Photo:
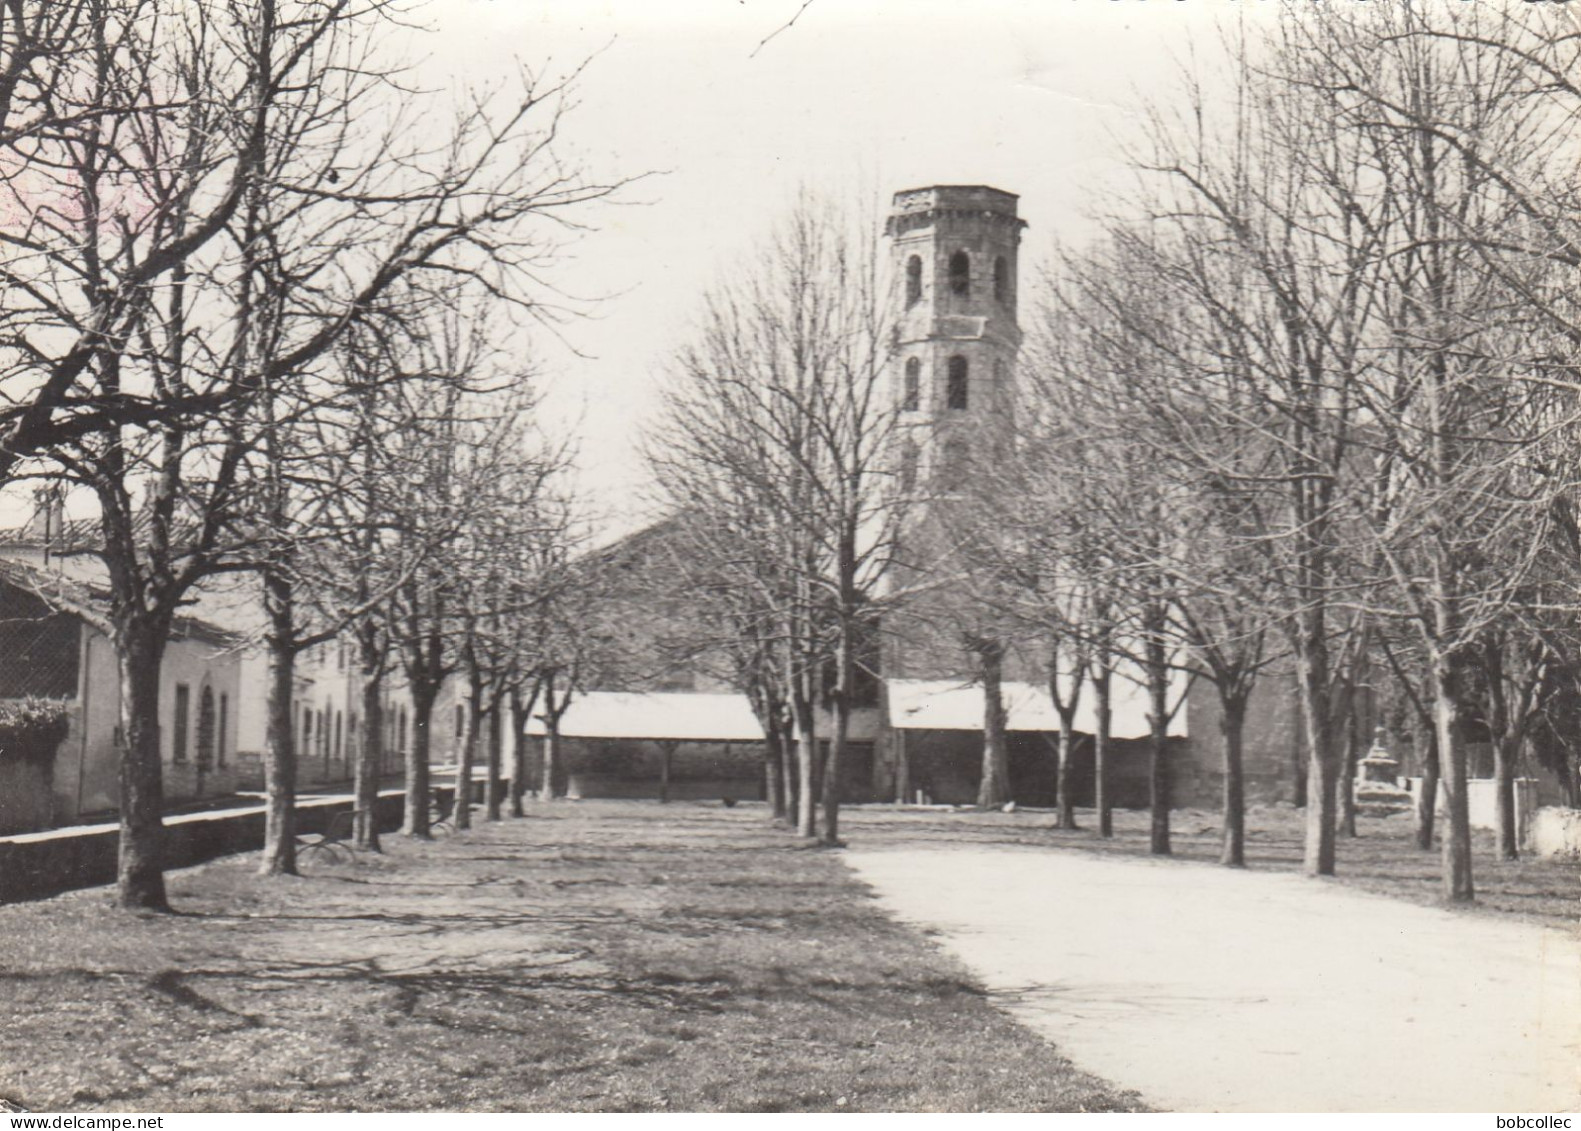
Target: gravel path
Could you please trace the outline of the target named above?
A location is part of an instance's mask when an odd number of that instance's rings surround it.
[[[1293,876],[1023,848],[934,850],[852,850],[846,858],[900,918],[935,931],[943,944],[978,975],[998,1001],[1080,1065],[1166,1109],[1202,1111],[1383,1111],[1540,1112],[1581,1108],[1581,934],[1421,907]]]

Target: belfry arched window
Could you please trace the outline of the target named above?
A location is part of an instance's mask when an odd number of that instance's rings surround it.
[[[949,409],[964,410],[968,408],[968,363],[965,357],[956,354],[949,359],[947,373],[946,404]]]
[[[908,258],[906,266],[906,306],[910,307],[918,303],[922,296],[922,262],[920,256],[913,255]]]
[[[916,411],[920,406],[921,361],[916,358],[911,358],[906,361],[904,368],[901,408],[905,411]]]
[[[952,255],[949,261],[949,273],[950,287],[953,294],[965,296],[970,294],[970,256],[964,251],[958,251]]]
[[[994,296],[997,301],[1002,303],[1008,301],[1010,290],[1009,269],[1007,260],[1004,256],[1000,256],[995,259],[994,270]]]

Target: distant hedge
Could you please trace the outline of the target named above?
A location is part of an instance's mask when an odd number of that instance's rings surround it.
[[[68,713],[64,704],[52,700],[29,698],[28,699],[0,701],[0,761],[45,762],[52,759],[61,741],[66,737],[69,727]]]

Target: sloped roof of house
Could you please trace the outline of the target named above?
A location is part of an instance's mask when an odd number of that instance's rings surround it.
[[[0,581],[35,595],[51,608],[92,622],[94,616],[107,617],[109,613],[109,595],[102,581],[97,584],[83,575],[89,571],[81,569],[68,572],[42,569],[27,563],[0,556]],[[199,616],[177,615],[173,625],[173,635],[200,637],[220,646],[231,647],[239,643],[238,635]]]
[[[761,742],[765,737],[746,696],[738,694],[663,692],[642,693],[632,692],[591,691],[574,698],[560,722],[561,736],[577,738],[639,739],[723,742]],[[529,725],[529,734],[542,735],[546,729],[536,714]]]
[[[891,726],[903,730],[956,730],[979,731],[983,728],[984,703],[982,686],[954,680],[890,679],[886,681]],[[1014,732],[1058,732],[1061,724],[1046,687],[1027,682],[1004,681],[1001,693],[1007,712],[1007,730]],[[1125,679],[1114,679],[1111,694],[1111,737],[1124,739],[1141,738],[1150,734],[1146,691]],[[1096,730],[1094,699],[1090,689],[1084,689],[1075,717],[1075,731],[1091,734]],[[1167,733],[1181,738],[1187,733],[1184,707],[1171,720]]]

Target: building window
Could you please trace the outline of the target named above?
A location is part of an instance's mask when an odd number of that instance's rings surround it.
[[[949,263],[949,271],[950,287],[953,294],[963,296],[970,295],[970,259],[966,251],[958,251],[951,256]]]
[[[223,767],[226,763],[227,752],[226,747],[226,740],[228,725],[228,693],[220,693],[219,698],[218,720],[216,736],[216,752],[217,764]]]
[[[407,745],[407,708],[403,705],[399,709],[397,736],[397,751],[404,753]]]
[[[175,688],[174,699],[173,738],[173,762],[184,763],[188,760],[189,718],[190,714],[190,688],[188,684],[178,683]]]
[[[321,708],[317,713],[317,731],[318,753],[321,758],[327,758],[329,753],[328,713]]]
[[[210,686],[203,686],[199,699],[196,745],[196,760],[199,768],[205,770],[213,766],[216,758],[215,749],[215,737],[217,717],[215,696]]]
[[[341,760],[343,753],[343,713],[337,710],[334,717],[334,732],[333,755],[336,760]]]
[[[902,491],[910,493],[915,487],[917,478],[918,462],[918,451],[916,446],[908,441],[903,441],[901,452],[900,477]]]
[[[458,704],[455,708],[454,717],[454,734],[457,741],[462,738],[464,727],[464,707]]]
[[[915,305],[922,299],[922,262],[920,256],[913,255],[908,258],[906,266],[906,304],[908,308]]]
[[[948,364],[946,402],[948,408],[954,410],[965,410],[968,406],[968,364],[966,359],[958,354],[950,358]]]
[[[300,752],[301,756],[306,757],[312,755],[313,710],[309,709],[304,709],[302,717],[302,748]]]
[[[1009,295],[1009,271],[1007,259],[1003,256],[998,256],[995,261],[994,268],[994,298],[1001,303],[1008,301]]]
[[[916,358],[910,358],[905,362],[901,408],[905,411],[917,411],[920,403],[921,361]]]

